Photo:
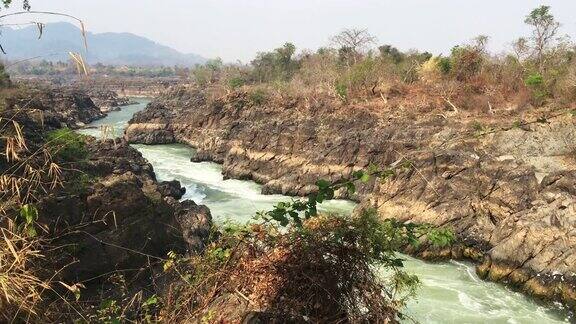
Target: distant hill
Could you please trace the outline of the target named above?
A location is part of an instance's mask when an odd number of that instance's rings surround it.
[[[50,61],[66,61],[70,58],[66,53],[70,51],[82,53],[90,64],[98,63],[120,65],[160,66],[159,65],[171,66],[175,65],[190,66],[200,63],[204,63],[207,59],[195,54],[183,54],[174,49],[157,43],[146,38],[129,33],[87,33],[88,47],[88,53],[84,53],[84,47],[80,29],[75,24],[63,23],[48,23],[44,28],[42,38],[38,40],[38,28],[34,25],[19,29],[3,28],[0,35],[0,43],[8,55],[0,54],[4,59],[13,60],[25,59],[55,53],[59,54],[43,57],[43,58]]]

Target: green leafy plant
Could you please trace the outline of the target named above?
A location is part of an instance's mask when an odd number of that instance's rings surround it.
[[[359,170],[352,173],[351,178],[332,183],[326,180],[318,180],[316,184],[318,188],[317,192],[309,195],[307,199],[303,200],[293,200],[290,202],[280,202],[271,210],[265,213],[260,213],[257,217],[261,218],[268,222],[273,220],[283,227],[290,225],[300,228],[303,226],[303,222],[313,217],[318,216],[318,204],[328,200],[334,199],[335,193],[339,190],[345,190],[349,196],[356,193],[356,182],[365,183],[369,182],[373,178],[384,180],[395,175],[397,169],[408,169],[413,167],[413,163],[409,160],[405,160],[396,167],[381,170],[374,166],[370,166],[368,171]],[[427,225],[404,224],[388,219],[382,222],[392,222],[394,229],[407,234],[408,241],[417,245],[416,235],[421,235],[428,234],[428,240],[435,245],[439,246],[443,246],[447,245],[455,239],[449,230],[445,229],[434,229]]]
[[[37,208],[33,205],[29,204],[24,204],[26,205],[21,206],[19,214],[20,220],[20,228],[21,232],[25,233],[29,237],[36,237],[37,233],[36,229],[34,225],[38,218],[38,212]]]
[[[534,74],[530,74],[525,80],[525,84],[530,87],[535,88],[543,85],[544,83],[544,79],[542,75],[538,73],[532,73]]]
[[[257,89],[249,93],[249,99],[252,104],[257,105],[261,105],[265,103],[268,97],[266,91],[262,89]]]
[[[141,319],[140,321],[144,323],[156,323],[156,321],[154,321],[154,315],[157,311],[157,310],[160,306],[160,300],[157,295],[154,294],[144,301],[141,305]]]
[[[99,307],[97,311],[97,320],[102,323],[109,324],[118,324],[122,323],[122,319],[121,308],[116,300],[110,299],[106,299],[101,302]]]
[[[86,137],[67,128],[63,128],[61,129],[55,130],[48,133],[46,141],[51,154],[66,162],[72,162],[84,160],[88,156],[88,152],[86,148]]]
[[[335,89],[336,93],[341,100],[346,101],[348,96],[348,91],[347,87],[344,83],[340,83],[340,82],[335,85]]]
[[[246,82],[244,78],[238,77],[233,77],[228,81],[228,85],[233,89],[236,89],[246,84]]]
[[[444,57],[440,57],[438,61],[438,66],[442,74],[446,75],[450,73],[452,69],[452,63],[450,59],[451,58]]]

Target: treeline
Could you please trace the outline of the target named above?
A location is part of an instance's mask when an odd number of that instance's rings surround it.
[[[191,69],[186,67],[174,66],[137,66],[115,65],[107,65],[100,63],[88,66],[90,75],[101,76],[138,77],[147,77],[151,78],[160,77],[175,77],[188,78]],[[16,65],[9,62],[4,65],[10,66],[9,71],[13,75],[55,76],[78,75],[77,65],[73,61],[65,62],[55,62],[44,60],[36,61],[18,62]]]
[[[524,22],[531,27],[532,33],[513,42],[511,52],[494,55],[487,50],[488,36],[479,36],[467,43],[455,46],[448,55],[434,55],[416,50],[402,51],[390,45],[377,46],[377,39],[366,30],[358,29],[348,29],[330,38],[331,46],[319,49],[315,52],[304,51],[298,54],[294,45],[290,42],[269,52],[262,52],[249,64],[224,64],[218,58],[192,70],[192,76],[195,82],[201,86],[218,85],[233,89],[245,85],[267,85],[283,91],[325,93],[338,97],[344,101],[382,96],[391,88],[418,88],[437,95],[456,109],[457,96],[483,96],[491,110],[493,103],[516,101],[518,105],[526,104],[541,105],[552,99],[567,102],[576,99],[576,67],[575,46],[569,38],[560,34],[560,23],[556,21],[548,6],[541,6],[528,14]]]

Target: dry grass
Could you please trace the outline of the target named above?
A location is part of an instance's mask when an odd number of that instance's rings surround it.
[[[404,240],[401,236],[384,234],[386,225],[376,225],[377,220],[370,215],[357,218],[319,217],[307,221],[302,231],[293,228],[285,231],[270,225],[254,225],[248,229],[226,231],[201,255],[170,264],[182,281],[172,286],[166,299],[162,317],[166,322],[193,322],[210,317],[212,322],[241,320],[249,311],[262,312],[277,319],[292,318],[301,321],[306,318],[313,322],[331,323],[394,322],[397,312],[417,285],[417,279],[404,273],[391,263],[395,258],[392,248]],[[382,266],[390,270],[389,281],[384,281],[374,266]],[[233,300],[243,301],[243,307]],[[234,314],[230,314],[230,309],[235,309]]]
[[[45,290],[50,288],[49,284],[40,279],[34,272],[34,264],[42,256],[38,250],[38,240],[16,234],[2,227],[0,241],[0,322],[10,322],[17,318],[29,318],[37,315],[36,307],[41,299],[41,293]]]

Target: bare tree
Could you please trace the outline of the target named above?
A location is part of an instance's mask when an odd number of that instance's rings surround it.
[[[516,41],[512,43],[512,49],[514,53],[516,58],[521,65],[523,63],[522,62],[529,54],[530,49],[527,38],[521,37],[516,40]]]
[[[550,12],[550,6],[542,6],[535,9],[525,18],[525,23],[533,27],[533,30],[531,39],[534,44],[534,52],[539,70],[542,72],[544,67],[546,50],[550,47],[554,40],[560,26],[560,24],[556,21],[554,17]]]
[[[350,28],[352,29],[345,29],[335,36],[331,37],[331,42],[340,48],[340,49],[350,53],[355,64],[358,58],[369,46],[377,41],[377,38],[369,33],[366,29]]]

